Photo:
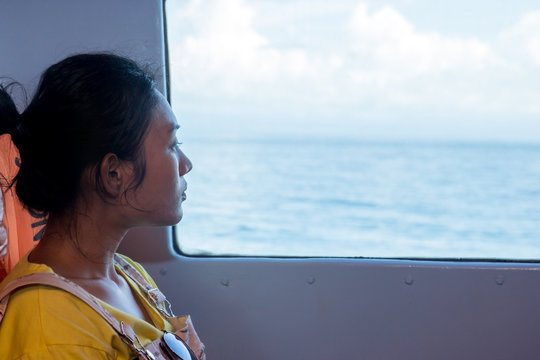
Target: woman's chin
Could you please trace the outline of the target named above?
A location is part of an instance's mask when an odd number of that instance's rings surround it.
[[[171,226],[178,224],[182,219],[183,217],[183,212],[181,207],[179,207],[175,214],[171,216],[171,217],[166,225]]]
[[[163,220],[157,225],[160,226],[173,226],[178,224],[181,220],[183,216],[183,215],[180,211],[180,213]]]
[[[137,224],[134,224],[134,226],[173,226],[179,223],[183,217],[183,213],[181,209],[172,214],[163,215],[159,216],[155,216],[146,219]]]

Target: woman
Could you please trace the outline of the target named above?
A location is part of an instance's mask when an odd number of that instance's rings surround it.
[[[155,89],[153,81],[139,66],[129,59],[107,54],[83,54],[70,57],[48,68],[42,76],[35,95],[26,109],[20,115],[4,88],[0,89],[0,129],[9,134],[20,153],[20,169],[13,182],[17,195],[26,207],[35,211],[50,213],[44,236],[37,246],[25,256],[2,283],[0,289],[15,279],[37,273],[56,274],[78,285],[97,300],[98,304],[114,317],[114,321],[133,330],[132,345],[87,303],[69,292],[47,285],[33,285],[13,292],[0,327],[0,359],[129,359],[139,355],[133,349],[161,339],[164,331],[175,332],[181,326],[198,358],[204,358],[204,346],[199,342],[188,318],[169,319],[163,308],[163,298],[154,303],[143,287],[156,287],[142,267],[128,258],[115,256],[116,250],[129,228],[140,226],[159,226],[176,224],[182,217],[182,203],[185,199],[186,181],[182,177],[192,169],[192,163],[179,148],[176,135],[178,124],[165,98]]]

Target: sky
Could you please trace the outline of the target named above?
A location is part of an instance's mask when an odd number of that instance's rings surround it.
[[[186,135],[193,137],[250,137],[310,135],[378,139],[406,139],[540,142],[540,4],[534,1],[478,0],[471,2],[460,0],[329,1],[315,0],[280,1],[216,0],[167,0],[167,12],[172,99],[173,107]]]

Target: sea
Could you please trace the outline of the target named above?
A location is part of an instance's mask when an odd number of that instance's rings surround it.
[[[176,239],[182,252],[192,255],[236,255],[245,256],[411,258],[540,260],[540,144],[497,142],[372,141],[300,137],[279,139],[201,139],[186,141],[182,147],[195,166],[186,177],[188,187],[183,219],[176,229]]]

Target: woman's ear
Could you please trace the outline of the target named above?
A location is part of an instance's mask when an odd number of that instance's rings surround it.
[[[109,153],[103,158],[98,171],[100,172],[100,176],[104,191],[107,196],[112,198],[116,198],[122,193],[125,186],[125,182],[127,178],[127,174],[125,172],[125,164],[118,158],[116,154]]]

